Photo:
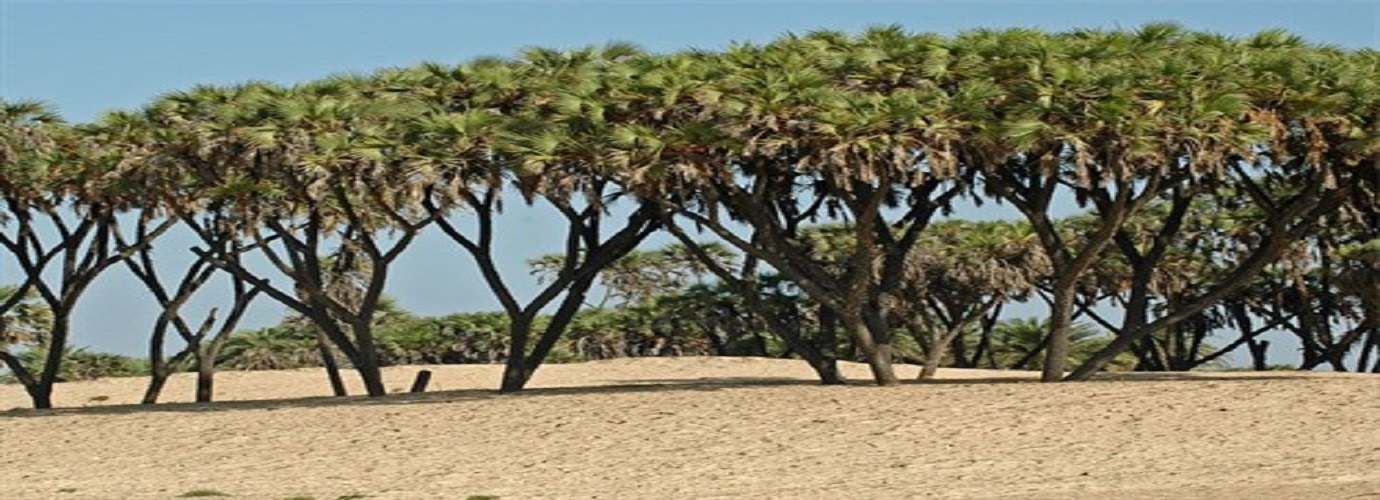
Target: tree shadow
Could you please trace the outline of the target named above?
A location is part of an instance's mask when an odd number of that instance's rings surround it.
[[[692,379],[638,379],[616,384],[587,386],[532,388],[516,393],[503,393],[490,389],[466,389],[416,393],[396,393],[381,397],[353,396],[340,397],[324,396],[297,398],[220,401],[208,403],[179,402],[150,405],[134,404],[70,407],[42,410],[16,408],[0,412],[0,419],[95,415],[125,415],[147,413],[188,413],[242,411],[273,411],[286,409],[355,406],[434,404],[487,400],[502,398],[616,394],[686,391],[698,392],[748,388],[802,386],[837,387],[874,387],[870,379],[856,379],[839,386],[823,386],[818,381],[789,377],[704,377]],[[1174,381],[1199,382],[1238,382],[1276,380],[1306,381],[1311,377],[1290,374],[1262,375],[1254,372],[1240,374],[1175,372],[1159,373],[1138,372],[1130,373],[1100,374],[1091,383],[1159,382]],[[904,386],[945,385],[1040,384],[1038,377],[999,376],[985,377],[943,378],[942,369],[937,379],[903,380]],[[1075,384],[1090,382],[1069,382]]]
[[[1060,384],[1147,382],[1187,381],[1192,382],[1235,382],[1281,380],[1307,380],[1311,378],[1306,375],[1288,374],[1264,375],[1259,372],[1241,372],[1241,374],[1230,374],[1230,372],[1130,372],[1126,373],[1100,373],[1088,381],[1060,382]],[[979,385],[1002,384],[1041,384],[1038,372],[1027,376],[1012,376],[944,378],[942,368],[937,379],[909,380],[904,384],[935,385]]]
[[[128,404],[59,408],[40,410],[28,408],[16,408],[0,412],[0,420],[7,418],[22,418],[97,415],[125,415],[147,413],[193,413],[239,411],[270,411],[300,408],[322,408],[348,406],[364,406],[426,404],[436,404],[509,398],[689,391],[695,392],[758,387],[819,385],[819,382],[783,377],[707,377],[699,379],[657,379],[635,380],[626,383],[591,386],[529,388],[517,393],[502,393],[492,389],[465,389],[417,393],[397,393],[375,398],[361,395],[340,397],[327,396],[275,399],[233,400],[206,403],[182,402],[152,404]]]

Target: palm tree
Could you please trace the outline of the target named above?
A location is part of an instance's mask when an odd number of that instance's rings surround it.
[[[1040,355],[1046,347],[1050,319],[1021,318],[999,321],[993,331],[993,356],[998,366],[1011,369],[1028,370],[1041,370],[1046,357]],[[1075,322],[1070,335],[1070,363],[1080,362],[1105,347],[1108,337],[1094,327],[1085,323]],[[1135,363],[1133,358],[1123,356],[1110,369],[1121,370],[1129,369]]]
[[[874,277],[898,273],[907,253],[930,218],[964,190],[953,178],[952,135],[948,135],[937,89],[909,86],[922,79],[916,54],[929,55],[931,39],[909,37],[895,28],[881,28],[853,37],[824,32],[788,38],[764,46],[738,45],[716,57],[680,57],[695,71],[679,78],[703,90],[680,99],[681,110],[658,110],[648,125],[666,131],[641,150],[659,155],[667,165],[654,171],[630,173],[629,188],[656,198],[687,222],[703,228],[749,256],[770,265],[837,314],[871,366],[878,384],[898,383],[891,366],[890,328],[875,297],[895,286]],[[823,218],[846,220],[854,242],[847,257],[832,263],[812,259],[810,245],[801,238],[802,225]],[[729,229],[725,216],[747,225],[754,233],[745,237]],[[902,208],[900,220],[884,220],[884,208]],[[891,226],[906,227],[899,236],[892,234]]]
[[[5,312],[0,318],[0,351],[14,345],[42,345],[46,330],[52,322],[52,311],[40,302],[37,292],[30,290],[26,293],[20,294],[19,287],[11,285],[0,285],[0,303],[10,303],[12,299],[18,299],[12,306],[5,308]]]
[[[118,212],[143,209],[138,194],[132,194],[123,174],[129,169],[123,152],[99,141],[85,130],[66,127],[57,116],[35,103],[0,103],[0,192],[6,215],[0,219],[0,245],[11,254],[25,276],[18,293],[0,306],[0,315],[9,311],[32,289],[53,314],[44,337],[47,355],[37,376],[28,372],[8,351],[0,350],[0,356],[26,388],[36,408],[50,408],[52,388],[58,380],[69,337],[72,312],[88,287],[100,274],[173,227],[166,221],[144,232],[141,239],[117,248],[114,237],[119,231]]]
[[[155,107],[185,130],[183,141],[167,154],[191,176],[208,199],[206,206],[228,212],[251,243],[247,248],[218,246],[214,231],[198,231],[208,248],[198,249],[198,254],[316,323],[325,336],[352,362],[370,396],[384,396],[371,327],[390,267],[433,217],[421,208],[421,192],[430,177],[425,169],[399,164],[409,155],[393,152],[403,143],[400,121],[420,109],[418,103],[391,95],[375,96],[368,83],[354,78],[335,78],[287,89],[261,84],[222,88],[203,88],[171,96]],[[317,259],[335,244],[351,248],[354,260],[366,262],[370,271],[362,275],[362,293],[351,302],[326,292],[328,274]],[[255,249],[295,285],[289,288],[277,286],[238,262],[239,252]]]
[[[438,113],[414,123],[420,156],[432,157],[448,183],[429,190],[426,206],[437,219],[439,228],[473,258],[510,320],[511,345],[500,390],[520,391],[551,351],[583,302],[599,271],[632,250],[656,228],[656,214],[651,206],[637,206],[621,224],[609,224],[611,208],[628,197],[609,181],[611,164],[605,149],[614,139],[614,126],[624,113],[620,87],[632,78],[620,65],[640,54],[634,47],[618,44],[569,51],[528,50],[520,62],[484,60],[450,70],[431,66],[422,78],[422,84],[450,90],[422,93]],[[566,246],[560,257],[549,262],[555,271],[534,297],[520,301],[494,262],[494,217],[500,212],[503,192],[511,187],[528,203],[549,204],[566,222]],[[553,303],[557,310],[536,339],[531,339],[540,310]],[[453,219],[457,215],[469,216],[477,227],[467,231]]]
[[[225,368],[239,370],[277,370],[321,366],[315,337],[292,328],[273,327],[237,333],[230,336],[215,363]]]
[[[930,332],[929,349],[920,377],[927,378],[935,374],[949,347],[963,348],[962,335],[990,316],[1008,301],[1026,299],[1049,274],[1049,260],[1034,241],[1035,236],[1028,225],[1014,222],[987,222],[945,221],[935,225],[912,252],[898,297],[902,299],[894,307],[920,330]],[[954,354],[961,359],[963,351]]]
[[[1352,57],[1335,49],[1307,46],[1297,37],[1275,30],[1236,41],[1201,34],[1189,38],[1195,51],[1184,51],[1201,59],[1232,84],[1214,88],[1215,97],[1175,105],[1180,127],[1194,132],[1198,144],[1215,144],[1222,152],[1197,157],[1208,160],[1191,165],[1222,180],[1238,194],[1246,193],[1247,206],[1261,214],[1260,223],[1248,229],[1251,251],[1231,264],[1231,270],[1216,280],[1199,286],[1200,293],[1193,299],[1118,337],[1107,349],[1071,375],[1074,379],[1096,370],[1097,364],[1146,336],[1192,317],[1245,286],[1305,236],[1316,231],[1320,220],[1336,212],[1380,167],[1373,162],[1380,142],[1375,139],[1373,115],[1357,115],[1352,110],[1374,106],[1376,65],[1362,57]],[[1319,99],[1325,100],[1339,118],[1317,121]],[[1220,168],[1224,161],[1247,160],[1230,169]],[[1221,200],[1223,207],[1241,203],[1243,199]],[[1200,78],[1203,69],[1195,67],[1193,78]]]

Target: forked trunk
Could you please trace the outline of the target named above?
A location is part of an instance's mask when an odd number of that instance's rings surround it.
[[[371,397],[380,397],[388,395],[382,376],[376,345],[374,341],[371,329],[372,325],[365,321],[351,326],[356,337],[358,359],[352,360],[364,386],[367,395]]]
[[[842,315],[841,320],[845,327],[852,336],[854,343],[861,352],[872,373],[876,384],[882,386],[900,385],[900,381],[894,371],[891,361],[891,343],[879,344],[874,340],[873,333],[868,327],[860,312],[850,312]]]
[[[165,363],[158,363],[158,366],[151,366],[150,379],[143,396],[141,400],[141,404],[149,405],[156,404],[159,397],[171,373],[167,368]]]
[[[962,330],[958,327],[945,332],[941,337],[935,339],[926,355],[925,363],[918,377],[919,380],[926,380],[934,378],[939,368],[943,358],[947,353],[948,347],[953,344]]]

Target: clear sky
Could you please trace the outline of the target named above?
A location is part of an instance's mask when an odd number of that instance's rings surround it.
[[[1080,27],[1131,28],[1150,21],[1176,21],[1190,28],[1245,35],[1265,28],[1285,28],[1312,41],[1351,47],[1380,47],[1380,1],[1213,2],[1163,1],[973,1],[963,2],[893,1],[543,1],[393,2],[347,1],[247,2],[117,1],[42,1],[0,0],[0,96],[8,100],[39,99],[54,105],[69,121],[89,121],[105,110],[138,107],[162,93],[196,85],[258,80],[293,83],[343,72],[359,72],[426,61],[459,62],[482,55],[510,55],[524,46],[569,47],[625,40],[655,51],[720,47],[731,41],[767,41],[784,32],[820,29],[857,30],[873,25],[899,24],[911,30],[950,33],[973,28],[1034,27],[1060,29]],[[495,302],[460,250],[441,237],[425,237],[395,275],[389,290],[407,309],[426,314],[495,308]],[[79,308],[74,340],[98,349],[140,354],[156,309],[138,283],[117,268],[94,287]],[[522,282],[519,291],[532,291],[523,263],[529,257],[558,250],[558,227],[543,210],[521,210],[509,215],[500,235],[504,268]],[[250,317],[250,326],[271,324],[281,316],[279,309],[265,304]],[[181,236],[167,241],[168,253],[180,253],[193,243]],[[0,258],[0,284],[17,280],[7,259]]]

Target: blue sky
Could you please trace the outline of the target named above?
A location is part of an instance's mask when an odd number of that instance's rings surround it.
[[[481,55],[510,55],[524,46],[570,47],[625,40],[655,51],[720,47],[731,41],[765,41],[785,32],[821,29],[858,30],[872,25],[899,24],[911,30],[950,33],[968,29],[1022,26],[1055,29],[1080,27],[1131,28],[1150,21],[1177,21],[1191,28],[1243,35],[1267,28],[1285,28],[1313,41],[1351,47],[1380,47],[1380,3],[1369,1],[1268,2],[1122,2],[984,1],[956,2],[884,1],[498,2],[245,2],[113,1],[91,2],[0,0],[0,96],[8,100],[39,99],[54,105],[70,121],[90,121],[106,110],[137,107],[162,93],[196,85],[258,80],[293,83],[343,72],[359,72],[426,61],[459,62]],[[457,248],[441,238],[424,238],[395,276],[389,291],[407,308],[425,314],[494,308],[489,293]],[[156,311],[137,283],[119,268],[100,281],[83,301],[76,324],[76,342],[100,349],[139,354]],[[557,226],[544,222],[552,217],[542,210],[519,210],[507,217],[500,240],[505,270],[522,279],[526,258],[558,249]],[[250,325],[272,324],[281,315],[278,309],[265,303],[250,317]],[[15,282],[10,262],[0,258],[0,283]],[[192,244],[176,237],[167,243],[170,253]],[[531,283],[517,287],[530,293]]]

